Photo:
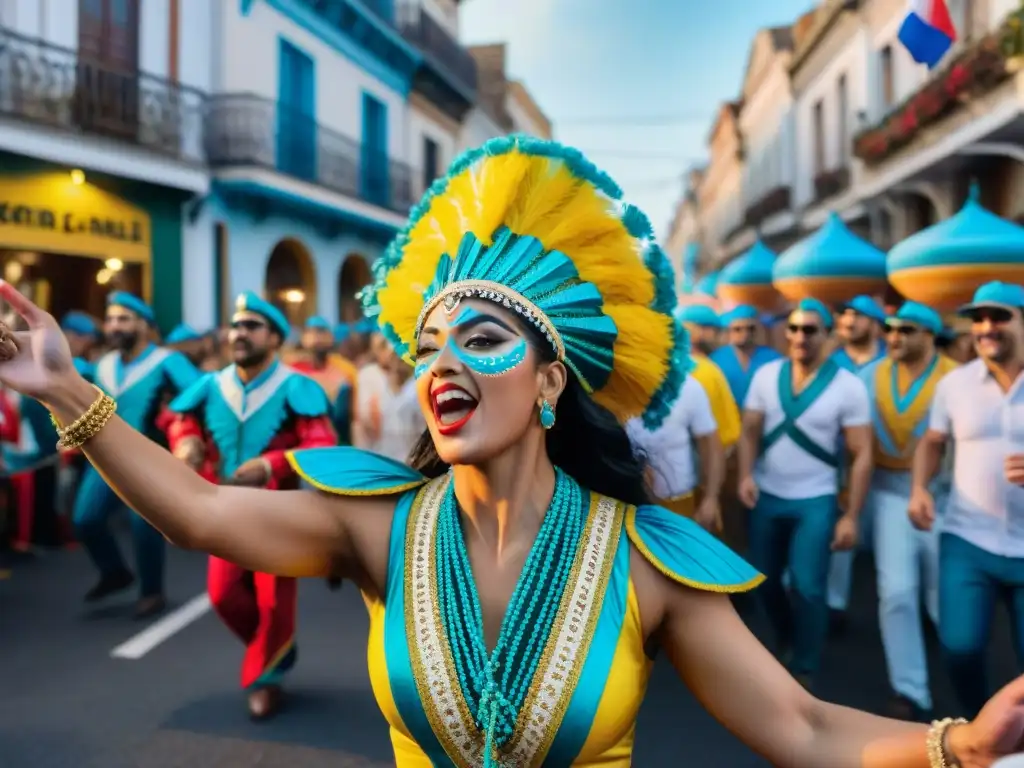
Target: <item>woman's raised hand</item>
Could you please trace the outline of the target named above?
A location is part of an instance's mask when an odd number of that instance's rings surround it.
[[[16,332],[0,321],[0,383],[22,394],[47,403],[69,382],[78,378],[68,344],[56,320],[24,296],[6,281],[0,280],[0,296],[26,323],[28,331]]]

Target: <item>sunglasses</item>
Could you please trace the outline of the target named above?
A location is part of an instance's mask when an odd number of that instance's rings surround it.
[[[988,320],[994,324],[1004,324],[1010,322],[1013,317],[1012,311],[1005,309],[993,307],[976,310],[969,317],[974,324]]]
[[[245,319],[232,322],[231,329],[236,330],[244,330],[250,332],[254,332],[268,327],[266,324],[256,320]]]
[[[920,329],[914,326],[910,325],[887,324],[886,329],[888,333],[895,333],[902,336],[911,336],[917,333]]]
[[[821,330],[819,326],[811,324],[807,325],[792,324],[792,323],[787,326],[788,333],[795,335],[802,333],[804,336],[809,337],[817,335]]]
[[[756,325],[752,324],[747,324],[745,325],[731,325],[729,328],[730,332],[742,332],[753,333],[756,329]]]

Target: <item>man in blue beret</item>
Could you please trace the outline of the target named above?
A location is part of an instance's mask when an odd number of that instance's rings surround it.
[[[833,354],[833,360],[842,367],[855,373],[874,362],[884,358],[886,351],[883,336],[884,327],[887,317],[884,308],[872,297],[860,295],[841,306],[841,313],[836,324],[836,329],[841,345]]]
[[[92,356],[103,337],[102,331],[97,321],[87,314],[79,311],[71,311],[64,316],[61,322],[61,327],[70,347],[76,368],[85,378],[91,378],[92,372]]]
[[[968,319],[979,358],[947,374],[937,385],[930,412],[928,430],[918,443],[914,458],[909,513],[914,524],[922,530],[933,530],[940,509],[932,490],[932,481],[940,471],[947,446],[953,445],[952,487],[943,513],[939,542],[939,637],[951,681],[968,715],[978,713],[991,691],[986,653],[991,635],[995,602],[1007,602],[1019,656],[1024,657],[1024,375],[1024,286],[992,281],[978,288],[971,303],[959,310]]]
[[[919,598],[923,591],[927,610],[934,622],[938,617],[938,533],[915,530],[906,512],[911,497],[911,469],[914,449],[927,428],[932,399],[940,380],[957,367],[956,362],[938,353],[935,342],[943,327],[940,315],[923,304],[908,301],[886,322],[886,357],[863,368],[858,374],[868,389],[874,433],[874,470],[865,511],[874,518],[873,533],[881,634],[893,696],[888,714],[899,719],[922,721],[931,719],[932,704]],[[944,495],[945,482],[933,484],[932,492]]]
[[[167,444],[166,429],[168,422],[167,402],[199,379],[199,372],[182,354],[155,345],[150,341],[154,320],[153,310],[141,299],[127,292],[116,291],[108,295],[104,334],[111,351],[102,356],[94,366],[93,383],[117,401],[119,416],[131,426],[163,445]],[[121,502],[95,469],[90,466],[84,472],[73,509],[73,521],[77,535],[100,573],[100,580],[85,596],[86,602],[94,602],[127,588],[135,582],[135,576],[128,568],[107,523],[111,513],[120,507]],[[164,610],[164,538],[141,517],[132,513],[131,526],[140,591],[136,612],[137,618],[145,618]]]
[[[170,405],[177,416],[169,431],[172,452],[213,482],[281,490],[298,487],[298,478],[285,453],[290,450],[337,445],[337,439],[330,420],[330,404],[321,385],[280,362],[278,352],[292,330],[282,311],[250,291],[238,297],[229,335],[234,362],[221,371],[206,374]],[[297,580],[263,573],[250,573],[234,563],[210,556],[208,570],[208,592],[215,611],[246,646],[240,681],[246,690],[251,718],[264,719],[273,716],[280,706],[282,678],[296,661],[295,633]]]
[[[754,374],[743,410],[743,431],[738,450],[740,501],[751,509],[749,561],[767,577],[759,592],[781,645],[794,675],[809,688],[818,670],[828,631],[827,579],[832,550],[848,550],[856,544],[860,511],[866,495],[872,469],[870,412],[866,390],[859,378],[835,364],[828,356],[828,339],[832,326],[832,312],[816,299],[803,299],[789,317],[787,328],[790,357],[765,364]],[[853,457],[848,505],[841,515],[838,507],[839,445],[841,436]],[[792,604],[781,580],[788,571]]]
[[[205,359],[207,346],[205,337],[187,324],[182,323],[175,327],[166,337],[165,343],[168,348],[183,353],[198,369]]]
[[[301,339],[302,356],[293,363],[292,367],[316,381],[323,387],[332,403],[332,421],[341,444],[349,444],[351,440],[351,428],[352,408],[358,371],[354,365],[334,351],[336,346],[336,331],[323,317],[315,316],[306,320]]]
[[[721,319],[727,335],[727,343],[715,350],[710,357],[726,377],[737,405],[742,408],[753,376],[760,367],[769,362],[779,359],[779,353],[773,349],[758,343],[758,335],[762,330],[760,323],[760,314],[754,306],[740,305],[723,315]]]

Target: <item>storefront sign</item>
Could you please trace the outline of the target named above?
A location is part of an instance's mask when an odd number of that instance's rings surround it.
[[[16,179],[0,179],[0,249],[27,250],[78,255],[103,259],[116,258],[126,262],[147,262],[150,258],[150,219],[145,212],[108,193],[86,184],[74,185],[67,174],[52,174]]]

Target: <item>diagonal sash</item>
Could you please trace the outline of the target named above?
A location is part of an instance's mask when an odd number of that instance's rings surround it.
[[[817,400],[833,380],[840,369],[831,359],[827,359],[819,368],[815,376],[798,395],[793,392],[791,362],[786,360],[781,367],[778,386],[780,403],[784,416],[783,420],[762,438],[761,453],[766,453],[783,435],[787,436],[799,447],[808,454],[829,466],[838,469],[839,465],[839,457],[834,453],[827,451],[816,443],[797,425],[797,421]]]

